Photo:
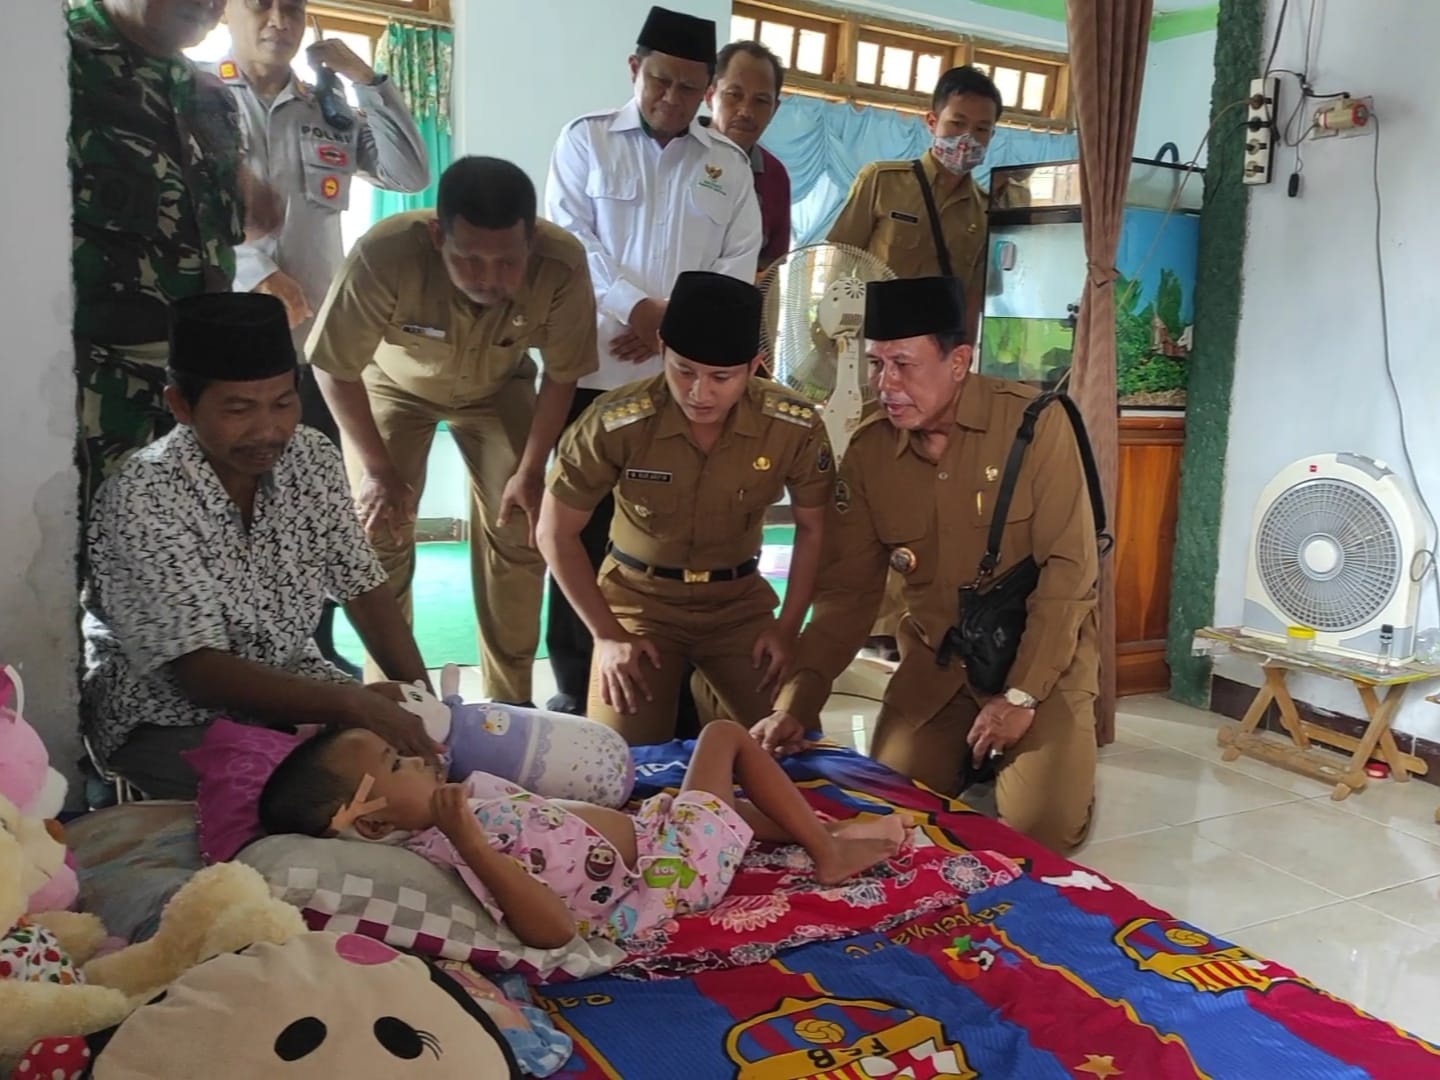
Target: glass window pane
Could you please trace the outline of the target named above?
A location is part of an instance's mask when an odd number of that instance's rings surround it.
[[[791,67],[795,35],[794,27],[781,23],[764,20],[760,25],[759,40],[780,58],[781,63]]]
[[[730,41],[754,40],[756,29],[756,20],[751,17],[732,15]]]
[[[972,66],[976,68],[979,71],[987,75],[992,75],[992,66],[987,63],[976,62]]]
[[[794,66],[797,70],[810,74],[825,76],[830,75],[826,69],[827,35],[819,31],[802,29],[799,34]]]
[[[886,46],[883,51],[881,65],[880,84],[885,87],[898,90],[909,90],[911,87],[914,52],[908,49]]]
[[[1048,76],[1034,72],[1025,72],[1020,108],[1034,112],[1044,111],[1045,105]]]
[[[943,57],[933,54],[921,54],[916,61],[914,90],[926,94],[932,94],[943,72]]]
[[[999,91],[1006,107],[1014,107],[1018,103],[1022,73],[1014,69],[1003,67],[996,67],[991,76]]]
[[[859,41],[857,52],[857,62],[856,81],[863,84],[873,85],[877,82],[880,48],[875,42]]]

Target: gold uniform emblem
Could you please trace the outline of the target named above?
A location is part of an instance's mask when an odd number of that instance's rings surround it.
[[[999,475],[999,471],[997,467],[993,466],[987,466],[985,470],[985,477],[988,482],[995,482]]]
[[[914,571],[918,563],[915,553],[909,547],[900,547],[892,550],[889,559],[889,565],[895,571],[903,575],[909,575]]]
[[[764,472],[770,470],[772,466],[772,462],[768,457],[761,455],[754,460],[753,467],[756,471]]]
[[[705,164],[705,171],[710,180],[717,180],[723,173],[723,168],[719,166],[711,164]]]

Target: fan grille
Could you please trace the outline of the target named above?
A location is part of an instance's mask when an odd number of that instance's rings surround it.
[[[1318,478],[1293,485],[1274,500],[1264,513],[1255,538],[1255,553],[1259,578],[1272,600],[1293,623],[1320,631],[1337,632],[1353,630],[1372,620],[1390,601],[1402,582],[1401,547],[1394,521],[1381,503],[1363,487],[1334,478]]]
[[[848,296],[858,300],[856,332],[860,330],[858,319],[863,310],[863,283],[895,277],[892,271],[866,251],[842,245],[825,243],[799,248],[787,254],[768,271],[761,285],[765,308],[765,346],[776,380],[817,403],[826,403],[836,386],[838,356],[835,342],[821,327],[820,306],[828,288],[839,282]],[[864,400],[873,396],[862,375],[860,388]]]

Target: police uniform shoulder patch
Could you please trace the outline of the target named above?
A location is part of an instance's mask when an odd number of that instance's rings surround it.
[[[656,407],[652,398],[648,391],[618,398],[603,405],[600,409],[600,417],[603,428],[608,432],[625,427],[655,414]]]
[[[813,428],[819,421],[819,414],[814,405],[802,399],[777,392],[766,392],[762,402],[762,414],[807,428]]]
[[[234,59],[225,59],[219,64],[217,73],[220,79],[229,84],[245,82]]]

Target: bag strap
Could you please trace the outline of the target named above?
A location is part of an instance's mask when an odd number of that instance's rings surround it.
[[[977,582],[989,578],[999,564],[1001,544],[1009,508],[1025,453],[1033,439],[1039,416],[1051,403],[1060,402],[1072,426],[1080,454],[1102,557],[1113,547],[1113,539],[1106,530],[1107,521],[1099,473],[1083,419],[1074,401],[1061,392],[1055,391],[1040,395],[1027,406],[1008,455],[989,530],[986,551],[979,564]]]
[[[925,203],[942,277],[950,278],[954,276],[948,248],[944,238],[932,189],[924,170],[922,159],[915,159],[912,163],[912,169],[918,180]]]

